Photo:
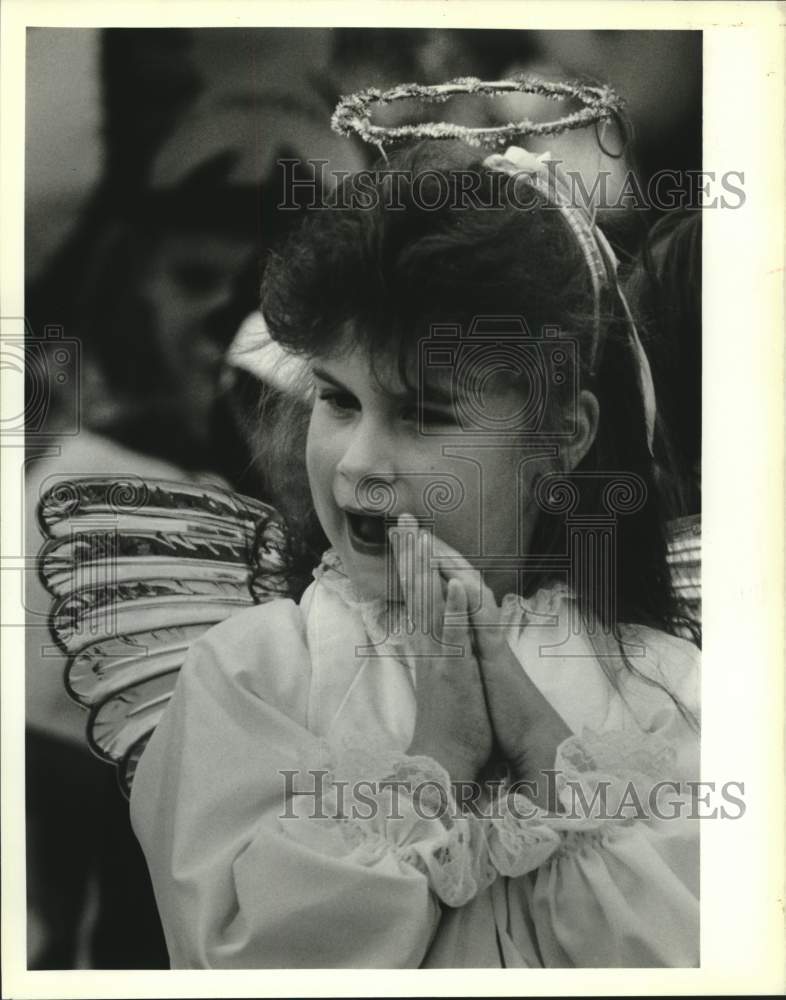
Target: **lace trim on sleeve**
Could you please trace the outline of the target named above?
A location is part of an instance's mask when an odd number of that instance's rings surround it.
[[[510,797],[505,796],[500,801],[500,814],[486,824],[486,839],[491,863],[502,876],[519,877],[541,866],[561,845],[561,835],[550,826],[547,814],[538,808],[525,796],[517,794]]]
[[[673,781],[675,754],[674,748],[657,735],[625,730],[600,733],[585,729],[581,736],[570,736],[557,748],[555,766],[556,787],[564,812],[555,815],[540,809],[522,791],[503,788],[494,815],[486,824],[486,839],[491,863],[503,876],[518,877],[539,867],[554,855],[563,856],[592,846],[599,847],[614,839],[621,828],[648,816],[649,794],[658,781]]]
[[[676,763],[677,756],[675,748],[658,734],[631,730],[600,732],[585,729],[580,736],[570,736],[557,749],[555,766],[558,792],[564,809],[573,815],[577,805],[591,804],[594,814],[600,818],[646,818],[649,799],[659,782],[674,782],[678,777]]]
[[[461,907],[496,878],[497,872],[490,863],[483,831],[473,817],[462,815],[453,795],[449,775],[437,762],[427,757],[413,757],[385,747],[345,746],[337,750],[323,741],[318,752],[309,754],[309,761],[301,766],[301,775],[324,773],[319,804],[310,817],[299,809],[298,819],[308,820],[317,815],[331,826],[324,839],[324,849],[335,854],[335,837],[340,836],[344,858],[369,868],[393,857],[403,873],[414,868],[426,876],[430,887],[442,902],[453,907]],[[299,836],[289,823],[281,823],[283,833]],[[314,847],[313,835],[308,838]]]
[[[555,815],[542,810],[521,792],[507,787],[480,817],[460,812],[448,774],[433,758],[410,756],[384,746],[348,745],[336,748],[321,740],[301,768],[301,776],[322,774],[318,805],[310,815],[298,807],[298,818],[309,824],[307,833],[282,822],[281,829],[316,848],[369,868],[392,860],[402,873],[420,871],[437,897],[451,907],[461,907],[500,876],[519,877],[537,869],[553,857],[604,845],[622,827],[641,817],[620,807],[630,806],[629,789],[634,787],[640,802],[647,803],[647,789],[660,780],[669,780],[674,756],[672,748],[656,735],[624,731],[597,733],[585,729],[581,737],[571,736],[557,749],[555,770],[558,791],[565,813]]]

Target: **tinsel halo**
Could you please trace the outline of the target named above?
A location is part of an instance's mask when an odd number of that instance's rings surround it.
[[[619,115],[624,105],[622,99],[609,87],[562,81],[551,82],[529,75],[521,75],[498,81],[483,81],[471,77],[461,78],[435,85],[401,84],[385,91],[369,88],[341,98],[331,119],[331,127],[341,135],[356,134],[364,141],[380,147],[403,140],[432,139],[458,139],[475,146],[502,146],[521,136],[553,135],[607,121]],[[449,122],[432,122],[392,126],[372,125],[371,118],[373,107],[409,99],[419,100],[425,103],[441,103],[461,94],[496,96],[515,92],[533,94],[553,100],[576,99],[583,105],[581,109],[548,122],[537,122],[527,119],[491,127],[471,127]]]

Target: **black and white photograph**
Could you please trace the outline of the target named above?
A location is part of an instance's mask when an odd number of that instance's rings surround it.
[[[4,98],[20,125],[20,150],[3,141],[4,188],[18,180],[18,226],[4,235],[5,278],[1,364],[21,403],[3,412],[4,520],[22,525],[3,539],[4,616],[4,762],[19,772],[2,805],[16,832],[4,841],[4,959],[20,978],[12,996],[99,996],[97,983],[121,983],[112,995],[283,995],[264,970],[462,970],[422,989],[616,995],[586,970],[628,970],[624,993],[682,993],[738,991],[754,981],[783,988],[783,602],[783,399],[766,404],[784,360],[776,313],[753,333],[783,288],[782,189],[767,207],[763,180],[782,173],[782,147],[755,177],[764,93],[770,96],[772,138],[783,137],[783,55],[762,41],[777,9],[768,3],[740,51],[738,101],[719,113],[714,80],[733,45],[697,2],[692,21],[615,28],[611,14],[658,4],[585,4],[583,17],[524,16],[411,18],[284,18],[276,5],[235,4],[243,23],[139,3],[140,17],[31,18],[14,2],[18,92],[10,96],[6,46]],[[182,970],[257,972],[235,992],[175,977]],[[745,119],[736,160],[718,136]],[[333,994],[361,989],[331,977]],[[780,98],[767,91],[766,55]]]

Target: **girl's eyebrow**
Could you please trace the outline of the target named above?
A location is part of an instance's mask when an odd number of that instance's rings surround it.
[[[408,386],[397,392],[389,389],[385,390],[389,397],[399,402],[410,404],[414,403],[424,406],[451,406],[454,402],[454,395],[449,389],[433,383],[426,383],[421,386]]]
[[[422,386],[424,391],[422,400],[417,387],[408,387],[397,393],[385,388],[385,393],[392,399],[409,402],[418,401],[424,404],[451,406],[454,401],[453,393],[447,388],[433,383]],[[313,376],[347,393],[351,392],[342,382],[318,366],[313,366],[312,371]]]
[[[315,366],[312,369],[312,375],[319,379],[328,383],[337,388],[348,391],[346,386],[322,369]]]

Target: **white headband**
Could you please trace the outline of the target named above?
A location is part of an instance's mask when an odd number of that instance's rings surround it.
[[[525,175],[534,188],[546,198],[547,202],[558,208],[574,235],[584,257],[593,287],[594,309],[594,331],[589,360],[590,371],[594,373],[601,351],[602,321],[601,310],[603,290],[610,289],[617,295],[627,318],[631,345],[637,364],[637,376],[644,409],[647,445],[651,456],[653,451],[656,410],[656,400],[651,368],[626,299],[618,283],[617,275],[618,261],[607,239],[590,217],[586,209],[573,201],[569,182],[556,161],[547,152],[539,157],[520,147],[512,146],[503,154],[492,154],[484,160],[484,166],[515,176],[520,174]]]

